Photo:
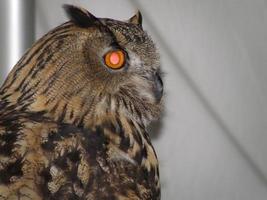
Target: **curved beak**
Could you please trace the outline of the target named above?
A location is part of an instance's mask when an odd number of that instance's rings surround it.
[[[155,98],[158,104],[159,101],[160,102],[163,95],[163,82],[158,72],[157,71],[154,75],[154,85],[153,90]]]

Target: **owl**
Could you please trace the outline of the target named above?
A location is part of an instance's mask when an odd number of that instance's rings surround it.
[[[127,21],[121,21],[105,18],[98,18],[82,8],[71,5],[63,5],[70,20],[47,33],[30,48],[15,66],[0,89],[0,200],[18,199],[47,200],[67,199],[96,200],[160,200],[160,185],[158,163],[157,157],[149,136],[146,130],[150,122],[158,119],[162,108],[163,85],[161,75],[159,57],[154,43],[142,27],[142,16],[139,12]]]

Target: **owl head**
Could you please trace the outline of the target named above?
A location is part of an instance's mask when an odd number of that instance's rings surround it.
[[[159,58],[155,45],[151,39],[142,27],[142,16],[139,12],[127,21],[121,21],[105,18],[97,18],[85,9],[70,5],[64,5],[64,8],[70,20],[70,21],[54,29],[47,34],[36,43],[25,57],[32,57],[31,65],[23,68],[18,65],[13,71],[13,76],[20,73],[27,74],[19,90],[27,88],[32,88],[29,93],[33,91],[31,98],[31,105],[29,106],[32,111],[45,111],[52,116],[56,116],[57,120],[62,120],[73,123],[82,125],[93,121],[96,122],[110,115],[125,116],[145,125],[154,119],[158,118],[161,109],[163,88],[161,77]],[[23,60],[19,61],[23,64]]]

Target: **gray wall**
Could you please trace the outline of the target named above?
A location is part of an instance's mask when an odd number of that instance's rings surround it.
[[[127,19],[134,13],[137,8],[142,11],[145,22],[144,26],[158,44],[162,60],[162,67],[165,72],[166,109],[161,122],[154,125],[151,135],[159,158],[162,184],[162,200],[252,200],[267,200],[267,105],[267,6],[267,2],[263,0],[170,0],[163,1],[157,0],[128,1],[124,0],[82,0],[78,1],[50,0],[36,2],[36,38],[40,37],[50,29],[65,21],[66,18],[61,8],[62,3],[73,3],[84,6],[97,16],[121,19]]]

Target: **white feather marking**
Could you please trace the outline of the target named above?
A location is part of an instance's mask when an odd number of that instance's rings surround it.
[[[130,157],[129,156],[128,154],[116,148],[117,149],[113,149],[113,152],[111,158],[114,161],[119,161],[121,160],[126,161],[134,165],[137,165],[136,161],[134,160]]]

